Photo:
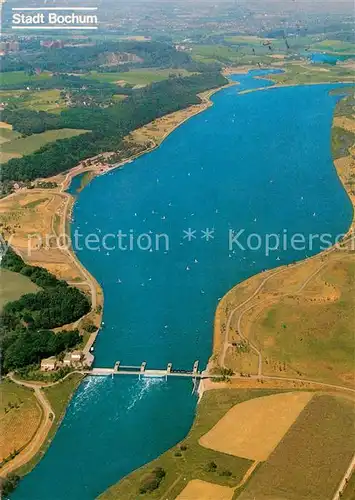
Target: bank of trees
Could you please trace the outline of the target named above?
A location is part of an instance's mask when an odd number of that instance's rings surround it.
[[[137,56],[136,61],[132,61],[131,65],[137,66],[167,68],[179,68],[191,63],[191,58],[187,53],[179,52],[170,44],[159,42],[147,42],[125,41],[118,42],[110,41],[103,41],[92,45],[76,46],[67,46],[63,48],[11,54],[6,55],[2,60],[2,72],[17,71],[24,71],[31,72],[35,68],[48,71],[57,72],[86,72],[108,65],[108,60],[112,55],[128,53]]]
[[[75,321],[90,311],[90,303],[86,296],[79,290],[70,286],[65,282],[59,280],[45,269],[26,265],[20,256],[19,257],[10,247],[2,260],[2,267],[11,271],[20,273],[32,280],[36,284],[42,288],[39,292],[24,295],[18,300],[7,303],[4,307],[0,316],[0,338],[2,354],[2,368],[6,371],[21,368],[34,363],[38,363],[44,357],[56,355],[77,345],[81,340],[78,331],[61,332],[56,334],[49,330]]]
[[[12,159],[2,167],[2,180],[28,181],[40,177],[48,177],[62,172],[73,167],[79,162],[89,157],[108,151],[115,151],[120,148],[122,139],[131,131],[152,121],[157,118],[200,102],[197,93],[226,84],[227,80],[217,72],[194,75],[186,78],[172,78],[152,85],[134,93],[124,101],[114,106],[105,109],[97,108],[74,108],[63,111],[59,117],[60,123],[57,128],[72,128],[91,129],[91,133],[86,134],[48,144],[34,153],[25,157]],[[43,122],[52,124],[52,117],[46,118],[42,115]],[[37,116],[34,123],[37,128]]]
[[[7,252],[3,258],[2,265],[5,269],[20,273],[27,277],[42,289],[41,291],[24,295],[18,300],[6,304],[3,308],[0,318],[2,325],[8,329],[13,330],[19,327],[25,326],[31,329],[53,328],[74,322],[90,311],[90,305],[88,299],[78,288],[71,287],[64,281],[60,281],[53,275],[43,268],[26,265],[20,256],[16,255],[11,248]]]
[[[73,348],[79,344],[81,340],[80,334],[77,330],[71,331],[64,331],[57,333],[46,330],[39,330],[39,331],[23,328],[12,331],[8,333],[4,332],[2,336],[3,364],[4,372],[20,369],[24,367],[38,363],[43,359],[50,356],[56,356],[65,351]]]
[[[35,111],[27,109],[12,110],[8,108],[2,112],[2,119],[14,127],[12,128],[24,135],[28,135],[41,133],[47,130],[52,130],[62,128],[61,121],[59,116],[42,111]]]

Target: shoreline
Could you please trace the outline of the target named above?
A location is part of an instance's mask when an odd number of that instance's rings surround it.
[[[231,82],[226,85],[198,94],[201,101],[200,103],[164,116],[130,133],[126,138],[133,137],[153,124],[164,123],[169,120],[174,119],[173,126],[159,139],[149,138],[150,147],[124,159],[118,163],[112,165],[103,170],[101,163],[84,167],[80,164],[74,167],[66,173],[53,176],[47,179],[37,179],[37,182],[44,181],[56,182],[58,186],[53,189],[37,188],[31,189],[23,188],[1,199],[0,206],[19,197],[35,195],[39,198],[43,196],[56,196],[64,200],[64,208],[60,216],[59,231],[53,229],[53,222],[56,212],[51,213],[51,223],[54,235],[58,237],[62,235],[70,240],[71,216],[76,199],[74,195],[66,191],[71,184],[74,178],[87,172],[92,174],[89,183],[97,177],[121,168],[146,154],[150,153],[159,147],[169,135],[191,118],[201,113],[213,105],[212,96],[221,90],[237,84],[237,82]],[[104,302],[103,290],[95,278],[81,263],[72,248],[66,248],[58,250],[66,256],[66,263],[79,272],[90,290],[91,300],[91,309],[89,313],[78,320],[74,324],[64,325],[60,329],[80,326],[86,320],[95,314],[95,310],[100,306],[100,312],[96,313],[97,331],[91,334],[83,349],[85,356],[92,357],[90,349],[94,344],[99,333],[102,321]],[[14,244],[14,249],[30,264],[40,265],[52,272],[51,268],[46,266],[50,261],[38,262],[36,258],[29,259],[25,252],[25,248]],[[64,279],[58,273],[57,278]],[[75,282],[71,282],[70,286],[75,286]],[[35,217],[33,224],[37,223]],[[96,157],[84,160],[91,160]],[[40,213],[37,218],[41,217]]]
[[[355,194],[351,191],[350,186],[351,173],[345,173],[341,164],[343,162],[349,162],[349,172],[351,171],[351,163],[354,163],[355,145],[349,150],[347,155],[336,159],[332,157],[333,167],[352,206],[352,219],[348,229],[341,241],[326,249],[308,258],[286,265],[270,269],[266,271],[256,274],[237,284],[233,287],[223,296],[216,309],[214,318],[212,352],[208,362],[209,369],[222,369],[225,365],[224,363],[228,348],[232,345],[228,341],[231,329],[229,322],[235,311],[240,310],[238,326],[244,313],[250,309],[243,309],[244,304],[252,300],[255,294],[258,299],[264,285],[268,280],[279,274],[305,266],[310,262],[322,262],[330,255],[337,251],[341,243],[352,241],[354,246],[355,228]],[[231,301],[229,304],[229,297],[243,286],[256,281],[254,292],[247,301],[240,303]],[[263,375],[261,370],[262,350],[260,350],[250,341],[249,336],[244,340],[249,344],[253,351],[256,351],[259,357],[259,368],[257,376],[264,381],[272,379],[272,375]],[[200,399],[205,391],[221,387],[221,383],[214,383],[209,379],[207,386],[203,385],[201,391]],[[225,313],[228,317],[227,327],[223,329],[222,317]],[[342,386],[338,385],[339,390],[355,391],[354,387]],[[287,383],[289,377],[285,376],[274,377],[281,382]],[[333,114],[332,127],[334,128],[337,117]],[[316,276],[328,263],[327,262],[317,270]],[[321,384],[327,384],[327,382],[319,380],[313,382]],[[254,302],[250,308],[256,308],[258,302]],[[264,278],[259,287],[257,280]],[[230,312],[227,312],[231,304],[234,309]],[[304,377],[298,379],[301,384]],[[270,86],[262,90],[269,90]],[[244,338],[240,331],[239,335]],[[255,378],[255,374],[250,376]],[[248,377],[243,380],[248,381]],[[259,89],[253,89],[252,92]]]
[[[52,190],[48,189],[23,189],[11,194],[0,200],[0,206],[9,200],[26,194],[51,195],[58,196],[65,199],[65,205],[60,221],[61,233],[70,238],[71,218],[72,211],[76,201],[75,196],[66,191],[75,177],[89,171],[94,174],[89,182],[99,175],[103,175],[134,161],[138,158],[157,149],[170,134],[191,118],[203,112],[215,104],[210,98],[221,90],[238,84],[238,82],[230,82],[226,85],[197,95],[201,99],[200,103],[157,119],[162,123],[173,116],[178,121],[158,140],[151,139],[151,145],[148,149],[131,156],[112,166],[106,172],[101,172],[99,167],[92,166],[84,168],[78,165],[65,174],[60,174],[44,180],[58,182],[58,187]],[[59,328],[64,329],[73,326],[77,327],[96,312],[99,325],[98,329],[90,335],[83,349],[84,357],[93,363],[94,357],[90,351],[96,340],[101,328],[103,315],[104,299],[103,289],[92,275],[81,263],[72,248],[62,251],[83,276],[88,284],[91,292],[92,304],[90,312],[72,325],[65,325]],[[15,472],[30,463],[41,452],[41,448],[45,446],[45,452],[51,442],[65,415],[68,404],[65,409],[58,421],[49,421],[49,418],[44,418],[31,440],[25,444],[20,453],[13,460],[7,464],[4,472],[0,470],[0,476],[5,478],[8,473]],[[38,440],[39,433],[44,427],[47,431],[45,437],[40,436],[40,446],[34,448],[26,460],[22,463],[23,456],[27,454],[32,444]],[[39,384],[34,381],[32,385],[30,381],[17,381],[21,385],[27,384],[33,388]],[[63,381],[65,377],[54,384],[43,384],[43,387],[54,385]],[[51,214],[51,223],[52,229],[54,219],[56,212]],[[54,436],[50,439],[50,433],[54,428]],[[69,403],[74,395],[75,389],[69,399]],[[45,405],[42,405],[42,412],[45,413]],[[21,251],[15,246],[13,247],[22,255]],[[46,268],[46,262],[42,262],[42,267]],[[100,312],[97,314],[97,306],[100,306]],[[134,137],[135,130],[129,135]],[[147,124],[143,129],[152,124]],[[26,471],[23,475],[25,475],[30,471]],[[67,375],[71,376],[73,372]]]
[[[163,121],[172,115],[183,114],[188,112],[188,116],[185,116],[177,123],[157,141],[151,139],[152,143],[150,148],[126,159],[114,165],[104,172],[97,172],[97,168],[91,166],[86,168],[75,167],[67,173],[61,185],[60,190],[56,193],[66,197],[66,202],[61,223],[64,234],[70,235],[70,216],[76,199],[73,195],[64,191],[72,183],[73,178],[86,172],[94,172],[93,178],[99,175],[104,175],[133,161],[143,155],[153,151],[161,145],[167,137],[184,123],[192,117],[203,112],[214,104],[211,97],[219,91],[232,86],[238,85],[238,82],[231,82],[226,85],[199,95],[202,100],[200,104],[192,106],[184,110],[180,110],[157,120]],[[101,310],[98,316],[100,326],[102,322],[104,299],[102,287],[98,284],[96,280],[90,273],[81,263],[72,249],[67,250],[68,257],[80,271],[86,279],[86,281],[92,285],[92,297],[94,298],[93,304],[102,306]],[[84,351],[87,355],[91,355],[90,350],[100,332],[100,328],[92,334],[91,334],[85,346]],[[77,324],[83,322],[93,313],[94,305],[92,305],[91,311],[85,316],[78,320]],[[42,189],[41,193],[52,194],[46,190]],[[265,88],[279,88],[279,85]],[[221,300],[221,304],[226,296],[231,290]],[[202,397],[204,385],[201,388],[202,392],[201,397]],[[132,131],[132,137],[136,131]],[[149,127],[149,124],[142,129]],[[318,255],[311,258],[317,257],[321,254],[316,254]],[[221,387],[216,384],[216,388]],[[56,177],[62,177],[62,174]],[[211,388],[205,388],[206,391]],[[212,356],[214,352],[214,345],[213,349]],[[295,84],[294,87],[300,84]],[[93,289],[96,289],[94,294]],[[234,72],[229,74],[235,74]]]
[[[306,86],[327,85],[348,85],[355,86],[354,80],[346,80],[348,81],[320,82],[299,83],[281,84],[277,83],[273,85],[265,87],[260,87],[258,88],[241,91],[240,94],[241,95],[249,94],[255,92],[267,91],[268,90],[282,88],[286,88],[302,86]]]

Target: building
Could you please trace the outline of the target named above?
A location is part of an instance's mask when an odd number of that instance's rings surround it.
[[[41,363],[41,371],[52,371],[56,370],[57,366],[57,361],[55,357],[54,356],[42,360]]]
[[[10,52],[18,52],[20,49],[20,45],[18,41],[14,40],[9,40],[11,41],[4,41],[0,42],[0,51],[4,53],[4,54]]]
[[[71,353],[67,353],[63,359],[63,365],[66,366],[71,366]]]
[[[47,48],[50,49],[54,48],[56,49],[60,49],[64,47],[64,43],[63,40],[45,40],[40,42],[41,47]]]
[[[71,354],[71,362],[74,363],[80,363],[82,361],[83,357],[83,353],[80,351],[73,351]]]

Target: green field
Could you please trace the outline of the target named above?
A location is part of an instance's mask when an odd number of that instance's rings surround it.
[[[351,68],[347,69],[340,66],[336,66],[322,65],[321,71],[317,66],[294,64],[289,64],[284,68],[286,73],[270,75],[270,79],[277,83],[285,85],[309,84],[313,83],[338,82],[346,81],[353,82],[354,80],[353,70]]]
[[[230,43],[235,44],[255,45],[259,46],[268,40],[273,43],[277,40],[270,38],[268,39],[255,36],[227,36],[224,40]]]
[[[351,132],[338,127],[332,127],[332,152],[334,159],[337,159],[349,155],[349,148],[353,147],[355,143],[355,134]]]
[[[40,289],[35,284],[26,277],[21,274],[17,273],[4,269],[0,269],[0,311],[6,303],[17,300],[23,295],[29,293],[35,293]]]
[[[74,391],[83,377],[82,375],[76,373],[67,378],[63,381],[51,387],[45,388],[43,390],[53,409],[58,419],[66,409],[68,401],[71,397]]]
[[[217,452],[203,447],[198,444],[198,440],[207,432],[235,405],[247,400],[276,393],[278,391],[264,390],[215,389],[205,393],[197,409],[197,415],[191,430],[185,439],[179,444],[162,455],[157,459],[134,472],[99,496],[99,500],[114,500],[118,499],[131,500],[137,500],[137,498],[162,499],[169,498],[173,499],[183,490],[189,480],[198,479],[222,485],[234,487],[238,484],[252,464],[252,461]],[[139,488],[143,478],[156,467],[161,467],[165,470],[166,475],[158,489],[144,496],[139,496]],[[217,468],[211,472],[207,467],[210,462],[215,462]],[[230,471],[230,476],[224,473]]]
[[[51,78],[51,73],[46,72],[36,75],[31,76],[23,71],[16,71],[12,72],[0,72],[0,85],[2,86],[14,84],[24,84],[28,82],[39,81]]]
[[[354,355],[354,325],[353,294],[355,279],[355,262],[350,253],[346,255],[345,251],[332,254],[332,259],[325,269],[317,276],[317,280],[309,284],[301,295],[290,294],[280,298],[277,302],[263,310],[253,322],[251,339],[261,348],[264,359],[264,373],[275,374],[275,365],[287,365],[289,375],[301,374],[306,378],[343,385],[353,383]],[[284,280],[283,285],[286,291],[289,283]]]
[[[222,45],[193,45],[192,55],[194,59],[200,62],[211,63],[218,63],[226,65],[232,65],[255,64],[260,63],[267,64],[275,61],[270,56],[268,47],[258,47],[257,55],[254,55],[251,47],[246,46],[239,49],[235,47],[230,47]]]
[[[355,43],[346,42],[337,40],[326,40],[312,44],[312,49],[324,51],[328,53],[346,55],[355,55]]]
[[[36,111],[46,111],[52,113],[59,113],[67,107],[64,100],[61,96],[61,91],[53,89],[55,90],[32,91],[22,90],[0,91],[0,100],[9,105],[16,105],[17,108],[24,108]]]
[[[8,128],[1,128],[0,126],[0,144],[2,144],[6,142],[8,142],[21,137],[21,134]]]
[[[58,130],[52,130],[44,132],[40,134],[34,134],[30,136],[17,139],[3,144],[1,149],[2,153],[18,155],[27,155],[32,153],[48,143],[86,133],[86,130],[72,129],[60,129]]]
[[[156,82],[162,81],[169,78],[169,75],[178,75],[187,76],[192,74],[183,69],[160,69],[162,70],[154,69],[137,69],[126,72],[108,73],[99,73],[94,71],[88,74],[84,75],[84,77],[99,81],[112,83],[115,82],[122,81],[132,85],[147,85]]]
[[[343,97],[337,104],[334,114],[334,116],[344,116],[351,117],[355,116],[355,94],[354,96],[355,87],[340,88],[330,93],[333,95],[346,95],[346,97]]]
[[[331,500],[353,456],[353,447],[355,438],[354,417],[355,406],[352,401],[328,395],[320,395],[314,397],[307,406],[268,459],[251,479],[246,488],[237,498],[241,500],[267,500],[271,499],[298,500]]]
[[[113,101],[116,102],[120,102],[126,99],[128,97],[125,95],[120,94],[116,94],[114,95],[113,96]]]

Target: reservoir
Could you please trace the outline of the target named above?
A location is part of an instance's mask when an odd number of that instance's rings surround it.
[[[214,106],[189,120],[171,134],[159,148],[127,165],[95,179],[78,196],[74,209],[72,231],[81,235],[81,240],[96,233],[102,243],[93,251],[83,246],[77,249],[78,258],[103,287],[105,300],[103,326],[95,346],[95,366],[112,367],[117,360],[129,366],[147,361],[147,368],[165,368],[170,361],[176,369],[190,369],[197,359],[203,369],[211,355],[214,313],[219,300],[232,286],[263,270],[300,260],[321,251],[321,242],[315,239],[312,248],[296,249],[289,246],[266,252],[263,243],[258,249],[255,241],[265,241],[268,235],[319,234],[328,233],[331,241],[348,230],[352,217],[352,206],[334,168],[331,155],[331,128],[334,108],[339,97],[328,94],[337,84],[286,87],[239,94],[240,91],[269,86],[269,81],[258,78],[268,71],[232,76],[240,84],[224,89],[213,96]],[[49,450],[37,467],[22,482],[11,498],[21,500],[90,500],[131,471],[154,458],[183,438],[191,427],[196,405],[191,380],[138,379],[133,377],[88,377],[80,386]],[[115,238],[110,237],[110,250],[102,244],[103,235],[126,234],[167,235],[168,247],[124,250],[111,247]],[[244,238],[253,234],[253,244],[243,248],[230,242],[231,231],[235,234],[242,230]]]

